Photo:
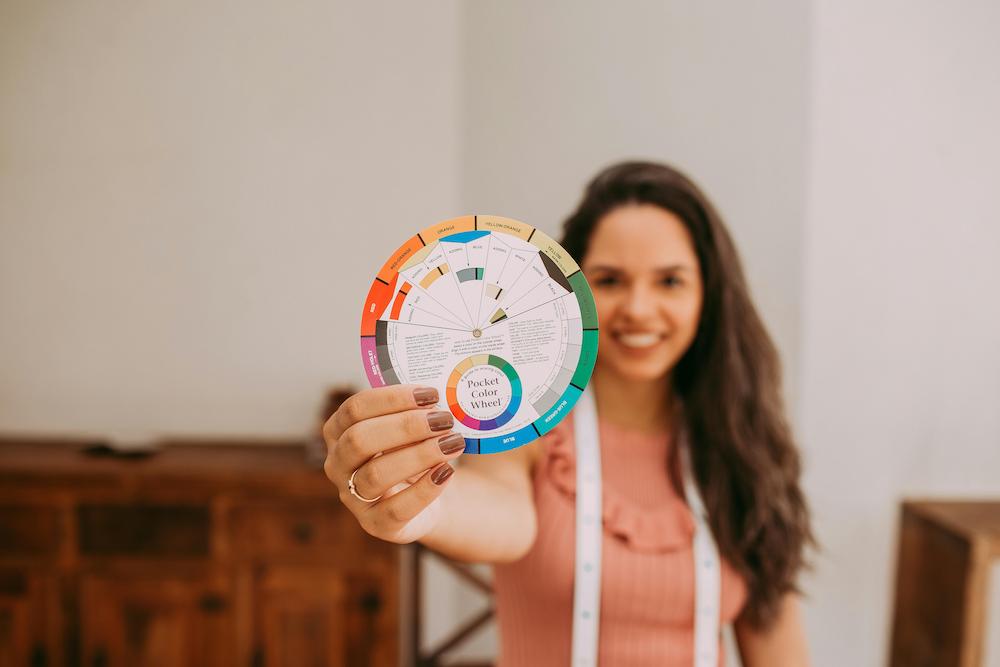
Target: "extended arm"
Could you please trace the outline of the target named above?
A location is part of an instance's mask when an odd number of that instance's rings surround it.
[[[507,562],[519,559],[529,550],[534,541],[537,526],[530,476],[531,446],[526,446],[507,452],[484,455],[466,455],[462,457],[451,482],[440,497],[442,517],[436,527],[419,541],[428,547],[456,560],[471,562]]]
[[[802,623],[798,595],[791,593],[785,595],[781,601],[778,616],[772,625],[763,630],[752,627],[747,621],[741,619],[736,622],[734,629],[744,667],[805,667],[810,664],[804,630]]]

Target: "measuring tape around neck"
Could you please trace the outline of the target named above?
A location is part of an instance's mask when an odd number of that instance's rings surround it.
[[[600,607],[602,524],[601,460],[596,406],[591,389],[587,388],[581,396],[573,413],[574,435],[577,458],[576,533],[572,650],[572,667],[595,667],[597,663]],[[708,517],[692,473],[687,443],[683,441],[680,445],[683,464],[685,498],[694,518],[693,559],[695,579],[694,632],[694,667],[717,667],[718,661],[721,588],[719,555],[708,523]]]

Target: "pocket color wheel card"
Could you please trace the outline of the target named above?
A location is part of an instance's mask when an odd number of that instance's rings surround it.
[[[466,438],[466,453],[496,453],[524,445],[549,431],[570,412],[591,377],[598,349],[598,322],[591,289],[578,265],[558,243],[541,231],[517,220],[495,216],[464,216],[424,228],[395,251],[376,276],[365,303],[361,326],[361,352],[368,380],[373,387],[404,383],[422,384],[438,388],[442,409],[449,409],[456,419],[455,430]]]

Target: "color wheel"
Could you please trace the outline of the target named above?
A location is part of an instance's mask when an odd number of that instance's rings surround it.
[[[524,445],[551,430],[572,409],[591,376],[598,348],[598,323],[591,290],[575,261],[550,236],[520,221],[497,216],[464,216],[426,227],[401,246],[380,269],[366,298],[361,325],[361,353],[369,383],[374,387],[403,383],[436,386],[442,399],[438,409],[450,410],[456,419],[455,429],[466,438],[466,453],[496,453]]]

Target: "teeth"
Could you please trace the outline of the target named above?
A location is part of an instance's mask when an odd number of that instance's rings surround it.
[[[618,334],[618,340],[626,346],[636,348],[643,348],[652,346],[660,341],[660,335],[653,333],[645,333],[641,334]]]

